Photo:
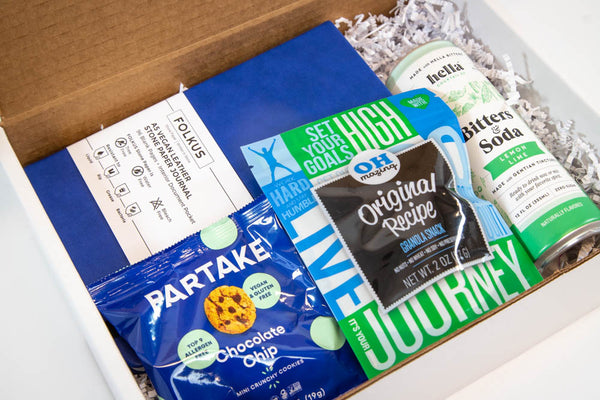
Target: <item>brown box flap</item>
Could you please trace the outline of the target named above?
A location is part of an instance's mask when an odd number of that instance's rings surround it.
[[[139,0],[123,2],[104,0],[89,2],[74,2],[70,0],[37,1],[31,2],[4,2],[0,7],[0,44],[4,50],[0,64],[0,111],[6,132],[20,160],[24,165],[50,154],[74,142],[157,102],[178,90],[180,82],[191,86],[236,65],[309,29],[326,20],[334,20],[342,16],[350,18],[359,13],[385,13],[395,5],[395,1],[367,0],[326,1],[252,0],[241,2],[208,0],[200,2]]]

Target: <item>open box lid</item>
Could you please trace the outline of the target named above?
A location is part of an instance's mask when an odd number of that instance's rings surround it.
[[[344,16],[351,17],[361,12],[386,13],[395,5],[395,1],[328,1],[252,0],[244,2],[221,1],[183,2],[173,0],[160,2],[137,1],[124,3],[103,0],[87,3],[60,1],[4,2],[0,7],[0,45],[4,51],[0,62],[0,112],[7,135],[22,165],[29,164],[97,131],[102,126],[108,126],[177,92],[181,83],[190,86],[234,66],[323,22]]]

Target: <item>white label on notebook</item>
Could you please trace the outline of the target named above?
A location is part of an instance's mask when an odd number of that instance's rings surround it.
[[[168,247],[180,240],[246,205],[252,198],[221,150],[185,96],[180,93],[68,147],[69,152],[104,216],[130,263],[134,263]]]

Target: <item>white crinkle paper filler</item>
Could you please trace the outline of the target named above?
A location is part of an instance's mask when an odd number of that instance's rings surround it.
[[[554,121],[543,108],[521,94],[519,89],[531,84],[514,72],[509,55],[503,55],[503,63],[499,63],[490,52],[486,50],[485,44],[473,37],[469,30],[468,22],[462,19],[460,9],[449,0],[398,0],[396,7],[390,12],[390,16],[380,15],[357,15],[352,21],[342,17],[336,21],[336,26],[345,31],[345,37],[374,71],[381,80],[385,82],[394,66],[411,51],[418,46],[437,39],[447,40],[462,48],[495,86],[513,108],[519,113],[548,149],[565,167],[595,203],[600,206],[600,164],[597,149],[580,134],[575,131],[573,122]],[[560,269],[571,262],[581,260],[600,247],[597,239],[591,247],[589,241],[575,249],[566,257],[562,257]]]
[[[147,374],[143,373],[135,375],[136,380],[139,387],[144,397],[149,400],[157,400],[159,399],[158,395],[153,386]]]

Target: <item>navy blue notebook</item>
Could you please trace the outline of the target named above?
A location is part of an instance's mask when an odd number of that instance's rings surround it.
[[[387,89],[349,44],[333,24],[327,22],[273,49],[185,91],[185,95],[253,197],[261,193],[240,151],[240,146],[283,132],[317,119],[390,95]],[[24,168],[26,172],[85,284],[89,284],[130,263],[67,150],[63,150]],[[133,215],[137,210],[132,203],[126,210]],[[96,149],[93,155],[103,157],[102,149]],[[156,207],[161,206],[158,198],[151,203]],[[110,165],[104,173],[109,175],[113,171]],[[112,150],[120,150],[118,141]],[[125,143],[127,138],[118,138]]]

